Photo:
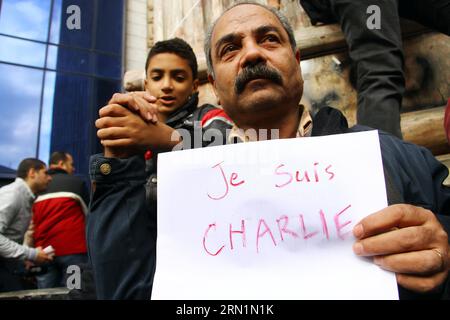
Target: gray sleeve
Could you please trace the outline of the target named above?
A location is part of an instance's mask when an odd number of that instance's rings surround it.
[[[15,196],[13,191],[6,191],[0,194],[0,234],[3,234],[7,230],[14,218],[17,214],[19,209],[20,209],[17,205],[16,200],[14,202]]]
[[[18,209],[14,199],[14,192],[5,192],[0,195],[0,256],[4,258],[10,258],[23,259],[34,260],[37,254],[37,250],[29,247],[23,246],[11,240],[4,236],[4,234],[11,222],[17,214]]]
[[[37,255],[37,249],[27,247],[19,244],[7,238],[2,234],[0,232],[0,256],[4,258],[10,258],[26,260],[30,260],[34,261]]]

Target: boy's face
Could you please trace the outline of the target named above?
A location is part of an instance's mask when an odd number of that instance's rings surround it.
[[[172,53],[160,53],[151,58],[147,71],[147,76],[145,82],[145,90],[157,98],[158,113],[167,119],[172,114],[186,103],[191,94],[197,91],[198,85],[198,80],[193,78],[192,71],[187,60]]]

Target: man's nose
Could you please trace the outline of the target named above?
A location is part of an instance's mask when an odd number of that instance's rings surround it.
[[[267,58],[261,47],[254,41],[249,41],[244,44],[243,49],[243,54],[240,63],[241,70],[249,66],[257,65],[258,64],[267,62]]]

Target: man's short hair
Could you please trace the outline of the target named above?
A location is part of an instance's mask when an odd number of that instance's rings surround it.
[[[240,1],[230,6],[225,10],[222,13],[209,27],[206,34],[204,48],[205,55],[207,64],[208,72],[214,78],[214,72],[213,70],[211,53],[212,43],[211,45],[213,31],[219,19],[227,12],[237,6],[248,4],[260,6],[273,13],[278,19],[287,33],[289,38],[289,41],[294,52],[295,53],[297,46],[293,29],[287,18],[278,10],[272,7],[265,5],[259,3],[254,1]]]
[[[34,158],[27,158],[23,160],[22,160],[19,165],[17,171],[17,177],[24,179],[26,179],[29,171],[30,169],[39,170],[40,170],[46,167],[46,164],[42,161],[38,159]]]
[[[61,160],[63,163],[66,162],[68,160],[68,156],[66,152],[58,151],[56,151],[51,154],[49,162],[50,165],[57,165]]]
[[[192,71],[194,81],[198,76],[198,68],[197,59],[193,50],[191,46],[185,41],[179,38],[174,38],[168,40],[156,42],[149,52],[147,58],[145,68],[146,73],[150,63],[151,58],[157,54],[166,53],[172,53],[186,60]]]

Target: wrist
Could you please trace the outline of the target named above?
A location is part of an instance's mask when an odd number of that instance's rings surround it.
[[[26,253],[26,260],[35,261],[37,257],[38,253],[38,250],[34,248],[26,248],[28,249]]]
[[[172,151],[176,145],[178,145],[181,141],[182,143],[182,138],[178,131],[169,126],[168,126],[164,124],[162,127],[162,137],[161,142],[157,148],[156,152],[165,152]]]

